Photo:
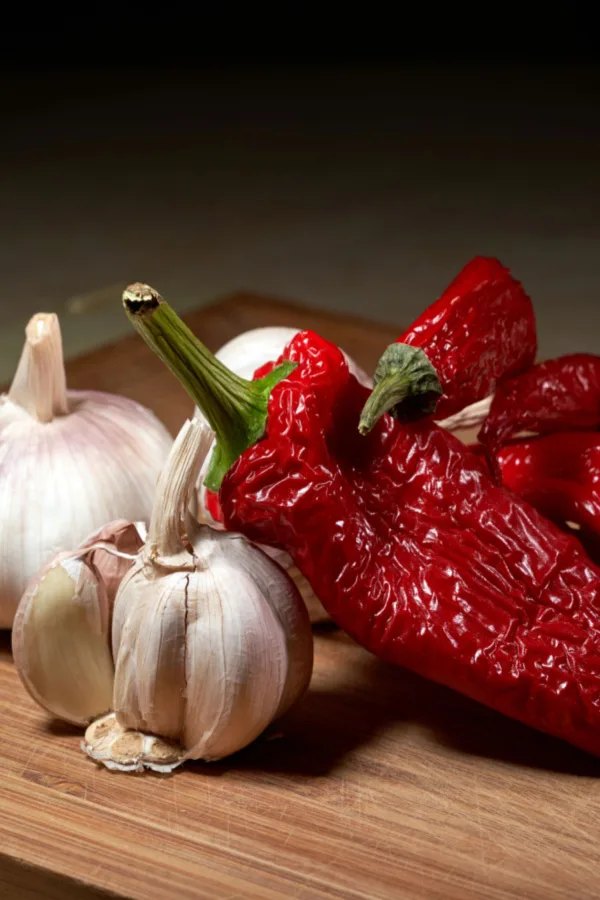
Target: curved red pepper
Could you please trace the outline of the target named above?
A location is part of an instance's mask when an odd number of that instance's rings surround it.
[[[535,315],[531,301],[521,285],[497,259],[477,257],[468,263],[438,299],[398,338],[396,342],[422,347],[438,374],[444,393],[436,408],[436,418],[445,418],[492,393],[498,379],[522,371],[534,362],[537,349]]]
[[[600,357],[582,353],[564,356],[538,364],[527,371],[511,379],[505,380],[498,386],[488,415],[479,434],[479,439],[492,455],[507,440],[519,432],[525,431],[543,433],[600,428]]]
[[[147,341],[180,378],[216,429],[222,459],[232,455],[228,435],[247,445],[224,475],[219,495],[227,527],[245,534],[252,540],[286,549],[336,622],[372,652],[455,689],[506,714],[600,755],[600,570],[586,556],[578,543],[510,492],[493,484],[478,457],[451,435],[427,419],[405,425],[386,415],[366,438],[357,434],[357,422],[368,392],[351,376],[341,350],[311,332],[299,333],[281,356],[287,376],[271,389],[261,438],[247,441],[249,419],[254,422],[264,384],[243,382],[216,362],[169,310],[158,313],[160,300],[137,287],[127,309]]]
[[[399,378],[397,344],[421,349],[435,369],[443,392],[435,408],[436,420],[444,419],[491,394],[500,378],[514,375],[531,366],[535,359],[537,348],[535,316],[531,301],[521,285],[497,259],[477,257],[466,265],[437,301],[427,308],[382,356],[375,375],[376,385],[361,421],[365,432],[384,411],[404,415],[404,401],[388,400],[386,381],[396,387]],[[412,377],[411,391],[407,390],[409,398],[418,380]],[[399,377],[406,379],[404,370]],[[431,411],[423,404],[424,412]]]

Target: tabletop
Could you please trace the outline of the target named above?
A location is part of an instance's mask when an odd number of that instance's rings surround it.
[[[600,762],[561,742],[515,723],[453,692],[377,660],[330,625],[316,629],[315,668],[311,688],[302,702],[281,720],[277,731],[221,763],[191,764],[169,776],[118,774],[99,768],[80,751],[81,730],[50,719],[24,692],[12,664],[9,635],[0,636],[0,898],[107,898],[241,900],[340,898],[351,900],[421,900],[598,898],[600,869]],[[239,293],[185,317],[189,325],[213,349],[247,328],[270,324],[310,327],[335,341],[369,371],[399,328],[325,313],[258,296]],[[69,387],[117,391],[152,407],[174,434],[193,407],[180,385],[135,335],[67,364]]]

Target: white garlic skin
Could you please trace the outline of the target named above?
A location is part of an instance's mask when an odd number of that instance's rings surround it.
[[[193,539],[194,556],[185,553],[178,570],[163,569],[158,562],[144,563],[143,554],[121,583],[115,605],[113,623],[113,653],[116,666],[113,705],[119,724],[125,727],[151,733],[180,742],[188,759],[214,760],[230,755],[252,742],[276,718],[285,712],[306,690],[312,673],[313,643],[308,613],[296,588],[284,572],[259,550],[237,535],[215,531],[203,525]]]
[[[88,391],[67,391],[68,413],[44,422],[39,421],[6,394],[0,397],[0,613],[0,628],[10,628],[20,599],[28,582],[52,556],[62,549],[77,547],[90,533],[114,519],[149,520],[157,478],[172,446],[172,437],[151,412],[133,401],[117,395]]]

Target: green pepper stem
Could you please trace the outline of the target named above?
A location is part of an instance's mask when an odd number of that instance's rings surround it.
[[[205,483],[208,488],[217,491],[226,472],[241,454],[263,436],[266,426],[268,402],[271,390],[297,366],[286,360],[263,378],[250,382],[232,372],[218,360],[190,330],[155,290],[147,285],[137,283],[129,286],[123,293],[123,304],[130,320],[146,342],[178,379],[204,415],[216,435],[216,444]]]
[[[359,432],[364,435],[372,429],[381,416],[387,412],[398,418],[405,416],[412,418],[430,415],[434,410],[438,399],[443,393],[435,368],[422,349],[399,343],[394,343],[387,347],[379,361],[374,376],[374,388],[363,408],[359,423]]]

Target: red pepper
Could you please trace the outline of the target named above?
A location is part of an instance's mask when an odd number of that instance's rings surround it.
[[[549,518],[562,525],[567,522],[576,523],[588,535],[600,538],[600,435],[596,432],[571,432],[563,434],[554,434],[509,444],[502,448],[497,456],[503,483]]]
[[[560,357],[537,365],[516,377],[503,381],[498,387],[487,418],[479,434],[479,439],[491,455],[512,436],[524,431],[543,433],[595,429],[600,426],[600,357],[583,353]]]
[[[492,393],[499,379],[521,372],[534,362],[537,348],[535,317],[531,301],[521,285],[497,259],[478,257],[469,262],[440,297],[385,352],[381,358],[375,374],[375,388],[370,397],[361,421],[362,429],[366,432],[385,410],[406,418],[407,397],[425,413],[435,411],[437,420],[446,418]],[[429,393],[412,371],[413,356],[406,351],[406,346],[422,350],[437,373],[443,392],[435,407],[436,397]]]
[[[385,416],[365,438],[357,434],[357,422],[368,392],[353,378],[339,349],[311,332],[300,333],[288,344],[279,364],[296,367],[272,389],[263,411],[263,437],[248,439],[265,391],[263,382],[243,382],[215,361],[163,301],[145,288],[133,287],[125,295],[126,309],[145,339],[181,379],[214,428],[223,459],[238,456],[226,472],[213,472],[213,486],[222,477],[219,497],[227,526],[258,542],[286,548],[336,622],[373,653],[451,687],[506,714],[600,755],[600,570],[589,561],[578,543],[512,494],[493,484],[477,457],[448,432],[426,419],[406,424]]]

